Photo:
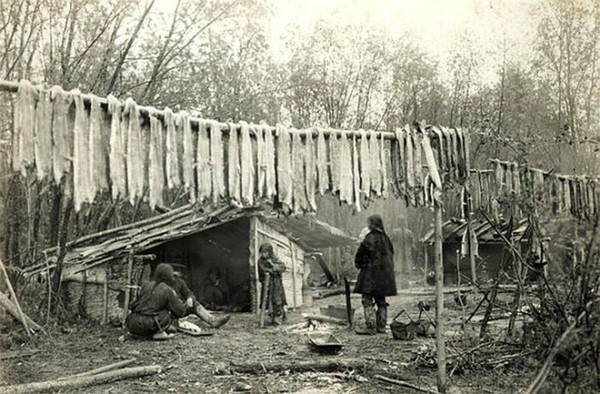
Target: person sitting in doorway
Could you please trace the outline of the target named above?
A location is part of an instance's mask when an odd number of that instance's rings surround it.
[[[154,273],[152,280],[143,284],[138,297],[131,305],[131,312],[127,317],[126,322],[126,326],[130,334],[142,337],[151,338],[155,340],[163,340],[171,338],[173,335],[166,332],[170,327],[173,320],[184,316],[186,311],[186,306],[172,287],[166,283],[172,282],[174,275],[173,268],[167,264],[159,264]]]
[[[197,316],[211,327],[217,329],[227,323],[231,317],[229,314],[218,317],[213,316],[197,299],[194,293],[188,287],[180,272],[176,272],[172,279],[167,282],[175,291],[182,301],[185,303],[186,311],[185,315],[195,314]]]
[[[229,287],[223,277],[226,275],[221,275],[219,269],[213,266],[208,272],[207,279],[203,291],[203,298],[210,307],[216,310],[220,310],[229,305],[230,303],[230,296]]]
[[[275,325],[279,324],[276,318],[280,317],[285,320],[285,307],[287,304],[284,286],[282,280],[282,275],[286,268],[284,263],[277,259],[274,253],[271,243],[265,243],[260,246],[259,251],[260,256],[258,261],[259,277],[262,288],[265,288],[268,276],[269,282],[267,298],[267,306],[270,311],[271,320],[271,324]]]

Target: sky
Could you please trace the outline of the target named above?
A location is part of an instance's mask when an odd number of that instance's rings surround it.
[[[498,67],[502,64],[503,48],[507,48],[507,58],[517,61],[526,57],[532,43],[536,28],[536,23],[530,16],[532,7],[544,0],[299,0],[270,0],[274,16],[272,23],[272,42],[276,45],[286,45],[279,39],[291,23],[309,32],[317,20],[323,19],[335,24],[364,24],[382,27],[393,37],[408,35],[412,37],[418,45],[443,66],[447,61],[455,44],[462,35],[470,35],[482,57],[482,79],[496,78]]]
[[[481,79],[487,81],[496,78],[503,59],[503,48],[507,48],[506,58],[516,62],[526,57],[531,47],[537,26],[530,11],[535,6],[547,0],[266,0],[272,12],[270,35],[272,50],[279,54],[285,53],[285,32],[292,27],[308,34],[318,20],[325,20],[333,24],[341,24],[372,25],[387,32],[392,37],[410,36],[427,53],[440,64],[442,73],[453,49],[461,36],[468,35],[481,55]],[[163,11],[171,11],[174,7],[173,0],[157,0],[157,6]]]

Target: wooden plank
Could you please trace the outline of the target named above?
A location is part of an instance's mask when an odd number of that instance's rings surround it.
[[[127,279],[125,290],[125,295],[123,315],[122,323],[125,327],[125,322],[127,317],[130,303],[131,281],[133,266],[134,256],[131,251],[128,259],[127,272]]]
[[[258,219],[254,216],[251,220],[251,226],[253,234],[253,245],[251,245],[254,253],[253,260],[255,280],[255,313],[259,314],[260,308],[260,285],[259,274],[258,259],[260,258],[259,253],[258,227]]]
[[[105,266],[105,278],[103,286],[103,312],[101,324],[107,324],[108,322],[108,300],[109,280],[110,267],[107,263]]]
[[[291,239],[289,241],[289,246],[291,255],[292,271],[292,286],[293,294],[292,292],[293,303],[293,307],[296,308],[298,307],[297,298],[297,281],[296,274],[297,276],[296,267],[296,263],[294,246]]]
[[[446,393],[446,360],[444,334],[444,317],[443,313],[444,309],[443,275],[444,271],[443,264],[443,255],[442,210],[441,201],[434,206],[434,221],[435,253],[436,295],[436,328],[435,326],[436,342],[437,370],[437,388],[440,393]]]

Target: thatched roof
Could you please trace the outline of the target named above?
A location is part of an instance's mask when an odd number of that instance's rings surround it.
[[[331,246],[343,246],[352,244],[356,241],[341,230],[318,220],[313,216],[302,216],[284,217],[266,214],[259,208],[240,208],[227,205],[217,207],[206,212],[194,205],[188,205],[154,217],[102,232],[89,235],[72,241],[67,244],[68,249],[63,261],[64,265],[73,274],[109,261],[126,257],[131,253],[136,254],[174,240],[211,229],[249,215],[257,217],[298,244],[306,250],[312,251]],[[24,273],[30,275],[47,269],[46,263],[25,268]],[[57,248],[52,248],[45,251],[50,260],[55,260],[59,252]],[[55,266],[51,263],[50,268]]]

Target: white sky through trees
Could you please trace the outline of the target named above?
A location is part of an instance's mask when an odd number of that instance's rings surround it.
[[[272,51],[285,58],[287,52],[286,34],[291,31],[309,34],[317,22],[322,20],[335,25],[345,26],[349,25],[381,31],[393,38],[406,37],[410,39],[440,64],[440,72],[444,78],[444,65],[465,37],[473,43],[473,48],[480,58],[479,74],[483,82],[494,82],[498,77],[498,70],[501,66],[505,46],[507,62],[517,63],[528,57],[537,26],[534,9],[545,0],[265,0],[272,14],[256,22],[270,25]],[[175,0],[157,0],[156,7],[166,14],[173,11]]]

